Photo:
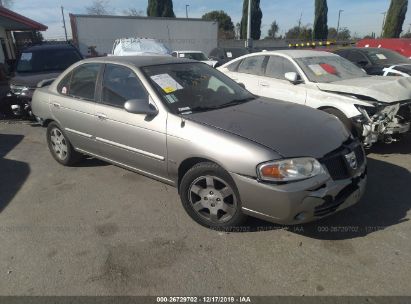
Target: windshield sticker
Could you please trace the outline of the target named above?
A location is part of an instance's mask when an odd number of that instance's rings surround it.
[[[321,76],[326,74],[326,71],[318,64],[311,64],[313,65],[308,65],[308,66],[316,76]]]
[[[377,54],[375,55],[379,58],[378,59],[382,60],[386,60],[388,58],[383,54]]]
[[[151,78],[156,84],[160,86],[160,87],[164,92],[168,94],[183,88],[181,85],[168,74],[161,74],[157,75],[151,76]]]
[[[21,58],[21,60],[28,61],[30,61],[32,58],[32,53],[29,53],[25,52],[27,53],[22,53]]]
[[[185,54],[179,54],[180,59],[181,58],[184,58],[185,56]]]
[[[228,58],[232,58],[233,57],[232,52],[227,52],[226,54]]]
[[[178,111],[181,112],[189,111],[192,109],[189,107],[184,107],[182,108],[178,108]]]
[[[319,65],[327,72],[327,73],[335,75],[337,74],[337,71],[335,67],[331,65],[326,63],[323,63]]]
[[[178,101],[176,97],[172,94],[168,95],[165,96],[168,102],[169,103],[171,104],[176,102]]]
[[[61,91],[62,94],[67,94],[67,90],[66,86],[63,86],[62,90]]]

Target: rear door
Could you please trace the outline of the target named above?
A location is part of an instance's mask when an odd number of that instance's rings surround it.
[[[98,63],[86,63],[77,67],[63,78],[57,87],[58,93],[51,96],[51,110],[55,119],[61,126],[75,148],[79,148],[88,152],[94,153],[96,148],[94,138],[95,127],[96,85],[102,65]]]
[[[154,117],[148,117],[142,114],[135,114],[127,112],[124,108],[125,102],[132,99],[143,99],[154,104],[144,86],[135,72],[128,67],[122,65],[112,64],[106,64],[103,75],[101,85],[101,94],[100,101],[96,106],[96,140],[99,150],[98,154],[108,159],[140,171],[162,177],[167,177],[166,158],[166,126],[167,112],[161,111]]]
[[[297,84],[293,84],[285,78],[285,73],[291,72],[300,73],[294,63],[287,58],[275,55],[270,55],[268,61],[265,71],[263,76],[259,77],[259,95],[265,97],[277,99],[301,104],[305,104],[306,100],[306,88],[303,83]]]

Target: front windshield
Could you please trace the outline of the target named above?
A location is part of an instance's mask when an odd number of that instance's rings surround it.
[[[359,68],[349,61],[341,57],[337,56],[318,56],[314,57],[306,57],[294,59],[304,72],[307,77],[311,82],[324,83],[328,83],[341,80],[345,80],[357,78],[362,77],[366,77],[367,75],[363,70]]]
[[[181,63],[179,64],[169,64],[146,67],[142,69],[146,76],[162,97],[164,102],[171,112],[177,114],[179,113],[186,114],[211,110],[245,102],[254,99],[254,96],[235,82],[220,72],[204,64],[198,63]]]
[[[18,62],[16,70],[19,73],[31,73],[53,71],[63,71],[71,65],[76,62],[82,59],[77,51],[70,49],[50,49],[48,50],[41,50],[30,52],[23,52]]]
[[[181,53],[179,57],[181,58],[185,58],[200,61],[207,61],[208,59],[203,53],[199,53],[195,52],[197,53]]]
[[[384,65],[405,64],[411,64],[411,61],[407,58],[393,51],[384,49],[366,49],[363,51],[365,51],[373,64],[378,65]]]

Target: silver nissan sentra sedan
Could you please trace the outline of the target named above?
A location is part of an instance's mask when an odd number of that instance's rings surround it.
[[[202,63],[169,57],[108,57],[83,60],[68,68],[49,86],[39,88],[35,91],[32,103],[33,111],[40,123],[47,128],[48,146],[55,160],[64,165],[72,165],[84,155],[92,156],[177,187],[185,210],[198,223],[207,227],[226,229],[241,225],[248,215],[281,224],[299,224],[324,217],[357,203],[364,192],[367,178],[365,154],[360,142],[352,137],[335,116],[301,105],[256,97],[222,73]]]

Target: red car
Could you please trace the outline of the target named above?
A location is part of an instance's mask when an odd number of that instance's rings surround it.
[[[386,39],[363,39],[357,42],[356,46],[359,47],[385,48],[388,49],[395,51],[404,56],[408,58],[411,58],[411,39],[399,38],[388,38]]]

